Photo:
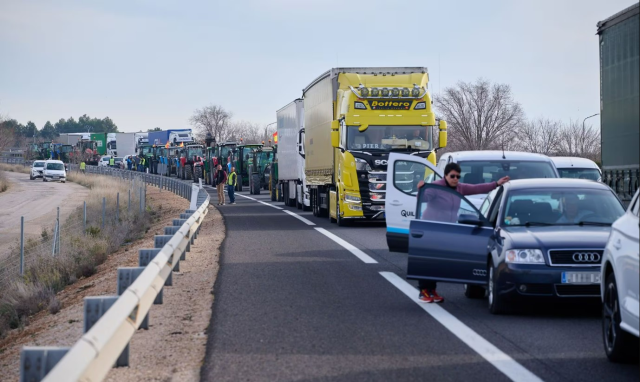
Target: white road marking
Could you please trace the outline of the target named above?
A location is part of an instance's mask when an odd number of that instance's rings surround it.
[[[314,223],[307,219],[297,214],[287,210],[282,210],[286,213],[300,220],[306,224],[310,226],[315,226],[315,223]]]
[[[322,228],[315,227],[315,231],[316,230],[329,238],[349,251],[365,263],[370,264],[375,264],[378,262],[372,258],[356,247],[337,236]]]
[[[276,209],[283,210],[283,208],[273,205],[272,204],[261,201],[254,199],[255,200],[259,203],[263,204],[264,205],[269,206]]]
[[[381,275],[429,314],[452,333],[514,382],[542,382],[541,379],[471,329],[454,316],[438,305],[421,302],[418,297],[419,291],[406,281],[393,272],[380,272]]]

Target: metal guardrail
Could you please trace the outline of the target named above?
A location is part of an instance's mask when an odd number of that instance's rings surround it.
[[[624,203],[629,203],[633,197],[639,186],[640,169],[636,168],[637,169],[621,169],[603,170],[603,182],[609,186],[618,196]]]
[[[167,227],[165,233],[172,232],[172,236],[162,235],[155,238],[156,245],[159,249],[141,249],[139,254],[140,268],[118,268],[119,289],[123,289],[119,297],[115,296],[85,297],[85,334],[70,348],[38,347],[23,347],[21,354],[21,381],[102,381],[113,366],[128,366],[128,345],[135,331],[142,327],[148,329],[148,313],[153,303],[162,303],[162,287],[172,285],[172,272],[179,269],[179,262],[186,259],[186,254],[197,235],[202,222],[208,211],[209,195],[200,184],[190,185],[174,179],[165,179],[161,176],[110,168],[100,168],[88,165],[86,172],[126,178],[137,177],[150,184],[165,188],[190,200],[195,209],[190,209],[179,217],[188,219],[174,219],[174,227]],[[131,284],[126,289],[120,287],[123,276]]]

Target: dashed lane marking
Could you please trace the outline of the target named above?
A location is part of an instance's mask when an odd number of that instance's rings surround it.
[[[377,264],[378,262],[362,251],[339,237],[331,233],[325,229],[316,227],[315,230],[316,230],[329,238],[349,251],[365,263],[370,264]]]
[[[286,213],[300,220],[306,224],[310,226],[315,226],[316,224],[305,218],[293,212],[286,210],[282,210]]]

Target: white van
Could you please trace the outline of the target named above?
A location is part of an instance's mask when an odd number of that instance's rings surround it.
[[[600,182],[602,181],[602,173],[597,164],[593,161],[585,158],[577,157],[551,157],[552,160],[561,178],[575,178],[592,180]]]
[[[411,155],[391,153],[388,160],[387,177],[387,188],[385,202],[385,214],[387,229],[387,243],[390,251],[407,252],[408,248],[408,238],[410,221],[416,217],[417,185],[420,180],[430,183],[443,177],[445,168],[448,163],[458,163],[462,169],[460,183],[477,184],[493,182],[505,176],[509,176],[512,180],[519,179],[542,178],[559,178],[559,174],[550,158],[544,155],[523,152],[501,151],[463,151],[443,154],[436,166],[422,158]],[[476,208],[480,208],[487,194],[481,194],[466,197]]]
[[[65,184],[66,180],[66,175],[65,166],[63,162],[58,160],[47,160],[44,165],[43,178],[43,182],[52,181],[59,181]]]

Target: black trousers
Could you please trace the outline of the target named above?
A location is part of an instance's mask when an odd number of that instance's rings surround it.
[[[437,285],[437,282],[428,280],[419,280],[419,288],[420,290],[425,289],[432,290],[436,289]]]

